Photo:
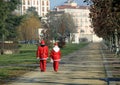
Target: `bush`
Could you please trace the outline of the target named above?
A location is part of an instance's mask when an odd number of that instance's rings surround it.
[[[64,47],[66,43],[64,42],[58,42],[58,46],[61,48],[63,48]]]

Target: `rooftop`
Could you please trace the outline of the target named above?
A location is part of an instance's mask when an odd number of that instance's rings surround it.
[[[88,6],[76,6],[66,5],[63,5],[55,7],[61,9],[67,9],[65,8],[70,9],[88,9],[90,7]]]

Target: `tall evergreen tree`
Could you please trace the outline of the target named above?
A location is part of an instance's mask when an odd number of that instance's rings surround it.
[[[16,19],[19,18],[11,13],[16,9],[18,4],[19,4],[19,0],[0,0],[0,39],[4,39],[2,38],[7,39],[9,36],[9,39],[13,31],[16,31],[14,30],[15,26],[16,24],[17,26],[16,22],[17,24]]]
[[[19,3],[19,0],[0,0],[0,41],[2,41],[1,47],[0,48],[1,48],[0,51],[1,54],[4,54],[4,41],[7,40],[9,39],[7,38],[12,38],[10,37],[15,38],[15,25],[17,24],[14,24],[18,22],[16,22],[17,16],[15,19],[15,17],[12,13],[16,8]]]

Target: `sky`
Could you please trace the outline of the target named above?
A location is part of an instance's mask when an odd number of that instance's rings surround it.
[[[64,4],[65,1],[68,1],[66,0],[50,0],[51,5],[50,3],[51,10],[52,9],[56,6],[58,6]],[[85,0],[73,0],[80,5],[86,5],[86,3],[82,2]]]

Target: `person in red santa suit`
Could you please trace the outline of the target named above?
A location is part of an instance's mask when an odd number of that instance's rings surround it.
[[[54,45],[54,46],[50,53],[50,56],[53,61],[53,67],[55,72],[57,72],[59,67],[59,62],[61,59],[61,52],[59,46],[58,48],[58,44],[57,41]]]
[[[39,45],[36,53],[37,59],[40,59],[40,66],[41,72],[45,72],[46,70],[46,64],[48,56],[48,50],[49,52],[48,46],[45,45],[45,41],[43,39],[40,43],[40,47]]]

